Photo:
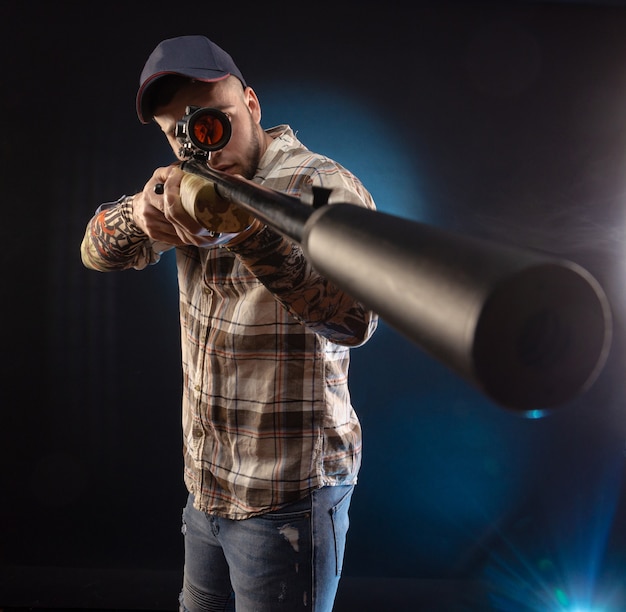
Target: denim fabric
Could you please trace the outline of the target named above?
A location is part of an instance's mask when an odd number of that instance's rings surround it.
[[[349,522],[348,511],[354,486],[335,486],[316,490],[309,497],[271,513],[239,521],[221,518],[194,509],[191,494],[183,513],[183,531],[185,546],[185,562],[183,588],[180,597],[180,612],[225,612],[231,610],[238,612],[331,612],[339,583]]]

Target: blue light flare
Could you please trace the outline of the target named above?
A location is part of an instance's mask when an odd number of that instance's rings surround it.
[[[489,610],[496,612],[622,612],[626,603],[626,587],[622,576],[607,557],[607,549],[618,499],[622,468],[618,467],[596,475],[595,487],[585,486],[586,496],[579,495],[572,499],[561,498],[562,512],[552,517],[552,522],[528,518],[499,534],[491,546],[489,557],[483,568],[481,577],[489,586]]]

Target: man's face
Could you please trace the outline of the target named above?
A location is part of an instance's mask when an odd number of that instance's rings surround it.
[[[231,138],[223,149],[211,153],[209,164],[212,168],[231,174],[238,174],[250,179],[254,176],[265,147],[259,128],[261,115],[258,100],[252,89],[248,88],[244,89],[235,77],[212,83],[193,82],[180,89],[169,103],[156,109],[154,119],[165,135],[174,153],[178,158],[181,145],[175,137],[176,124],[184,115],[187,106],[208,107],[215,108],[225,113],[230,119],[232,131]]]

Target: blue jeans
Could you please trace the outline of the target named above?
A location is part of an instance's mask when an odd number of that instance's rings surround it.
[[[235,609],[239,612],[331,612],[339,584],[349,523],[348,512],[354,486],[338,486],[320,488],[304,499],[274,512],[244,520],[228,520],[193,509],[193,496],[190,495],[183,513],[183,527],[185,554],[183,587],[180,597],[180,612],[223,612]]]

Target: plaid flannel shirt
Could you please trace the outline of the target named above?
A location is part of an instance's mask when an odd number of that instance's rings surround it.
[[[176,252],[179,286],[183,381],[183,417],[184,479],[198,509],[236,520],[268,512],[297,500],[320,486],[356,483],[361,460],[361,426],[350,400],[348,373],[350,348],[364,344],[376,329],[377,316],[314,271],[299,246],[267,227],[232,248],[177,247]],[[360,181],[338,163],[305,149],[287,125],[268,130],[274,139],[262,159],[254,182],[297,197],[311,184],[333,189],[328,203],[346,202],[374,208],[373,200]],[[97,213],[89,223],[81,249],[86,266],[103,271],[145,267],[160,260],[160,252],[132,222],[132,199],[125,199]]]

